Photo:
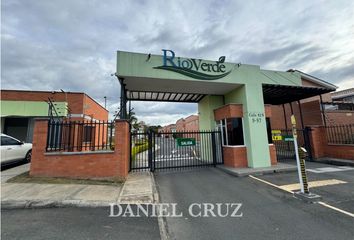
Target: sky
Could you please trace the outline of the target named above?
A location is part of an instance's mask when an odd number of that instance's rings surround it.
[[[116,51],[120,50],[146,53],[161,54],[161,49],[172,49],[179,56],[207,59],[216,59],[220,56],[226,56],[228,62],[260,65],[262,69],[279,70],[297,69],[337,85],[341,89],[354,87],[354,1],[350,0],[303,1],[263,0],[238,1],[216,0],[162,1],[78,0],[1,0],[1,89],[76,91],[85,92],[103,105],[105,95],[111,118],[119,106],[120,88],[117,78],[110,75],[116,71]],[[197,104],[152,102],[133,102],[134,111],[139,119],[151,125],[174,123],[177,119],[193,114],[197,114]]]

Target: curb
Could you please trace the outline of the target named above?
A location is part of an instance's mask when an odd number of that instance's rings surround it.
[[[54,201],[47,200],[43,201],[39,200],[31,200],[29,201],[1,201],[1,209],[24,209],[45,208],[54,208],[75,207],[87,207],[91,208],[102,207],[109,207],[112,202],[104,202],[76,200],[72,200]]]
[[[167,228],[167,224],[166,219],[165,217],[160,217],[159,215],[158,220],[158,222],[160,233],[161,240],[166,240],[170,239]],[[152,187],[153,191],[153,203],[155,204],[160,202],[159,195],[153,173],[149,173],[151,174]]]
[[[339,159],[329,158],[318,158],[320,159],[315,159],[311,161],[313,162],[320,163],[331,164],[329,165],[346,166],[350,166],[354,167],[354,161],[352,160]]]
[[[262,170],[250,172],[239,172],[235,170],[224,167],[217,166],[216,168],[224,172],[233,176],[240,177],[245,177],[250,175],[254,175],[256,176],[269,174],[285,172],[295,172],[296,170],[296,166],[287,168],[272,169],[266,170]]]

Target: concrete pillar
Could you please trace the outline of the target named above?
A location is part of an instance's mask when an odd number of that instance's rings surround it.
[[[118,164],[118,177],[121,178],[125,179],[127,176],[129,171],[130,161],[130,128],[129,124],[127,120],[116,120],[115,123],[115,155],[117,156]]]
[[[266,115],[264,106],[262,86],[261,83],[249,83],[238,88],[232,91],[225,95],[225,103],[236,103],[243,104],[243,118],[244,138],[245,144],[247,148],[247,152],[248,166],[253,168],[262,167],[267,167],[271,166],[271,163],[269,147],[267,135],[266,122]]]
[[[215,130],[214,109],[218,108],[224,105],[223,98],[222,96],[218,96],[208,95],[203,98],[203,99],[199,101],[198,105],[199,119],[199,130]]]

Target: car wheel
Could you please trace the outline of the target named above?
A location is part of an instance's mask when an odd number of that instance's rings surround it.
[[[27,151],[29,152],[27,153],[25,158],[26,162],[29,162],[27,163],[31,162],[32,150],[29,150],[31,151]]]

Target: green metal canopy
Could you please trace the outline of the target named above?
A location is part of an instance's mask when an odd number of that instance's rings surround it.
[[[297,101],[311,97],[316,96],[333,91],[333,89],[317,87],[292,86],[277,85],[267,84],[262,84],[263,92],[263,98],[265,104],[270,104],[277,105]]]

